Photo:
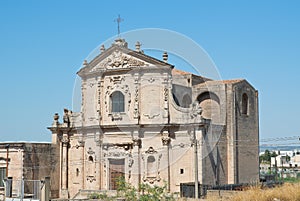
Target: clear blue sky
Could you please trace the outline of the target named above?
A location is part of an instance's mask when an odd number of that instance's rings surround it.
[[[24,1],[2,0],[0,4],[0,38],[1,80],[0,88],[1,94],[0,141],[28,140],[33,141],[50,141],[52,134],[45,128],[51,125],[54,112],[62,113],[64,108],[72,108],[72,92],[76,73],[83,61],[95,47],[116,34],[116,25],[113,21],[119,13],[124,20],[121,26],[122,32],[143,28],[160,28],[169,29],[183,34],[193,39],[205,49],[217,65],[223,79],[245,78],[259,90],[260,106],[260,132],[261,138],[279,137],[300,135],[299,125],[300,103],[300,5],[299,1],[188,1],[77,1],[72,0],[34,1],[28,0]]]

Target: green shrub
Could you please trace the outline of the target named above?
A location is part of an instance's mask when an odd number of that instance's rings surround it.
[[[112,199],[113,197],[110,198],[106,193],[107,192],[101,193],[95,193],[95,192],[91,194],[87,197],[90,199],[98,199],[107,201]]]
[[[96,193],[93,193],[89,195],[88,198],[91,199],[100,199],[100,194]]]
[[[156,185],[152,186],[148,184],[144,184],[144,183],[140,185],[140,191],[141,189],[140,196],[137,189],[133,186],[130,183],[126,182],[124,177],[120,177],[117,182],[117,192],[118,196],[123,198],[127,201],[171,201],[175,200],[173,194],[168,193],[167,190],[167,184],[161,187]]]

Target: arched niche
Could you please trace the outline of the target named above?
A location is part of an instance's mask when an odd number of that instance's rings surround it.
[[[192,103],[192,100],[190,95],[188,94],[183,95],[181,98],[176,96],[176,94],[172,93],[174,102],[175,102],[177,106],[185,108],[189,108]]]
[[[190,95],[186,94],[185,94],[182,99],[182,107],[187,108],[189,108],[192,103],[192,101]]]
[[[220,108],[220,100],[218,96],[215,93],[207,91],[208,92],[204,92],[198,95],[197,100],[199,102],[200,106],[202,109],[202,116],[207,119],[211,119],[213,123],[219,123],[221,119],[220,118],[221,113]]]

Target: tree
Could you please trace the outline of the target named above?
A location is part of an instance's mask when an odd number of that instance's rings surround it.
[[[270,163],[271,161],[271,157],[276,157],[277,155],[273,150],[272,154],[269,150],[265,150],[265,153],[260,156],[259,159],[260,162],[266,162]]]

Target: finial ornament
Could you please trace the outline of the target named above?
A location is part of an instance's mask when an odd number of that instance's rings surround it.
[[[138,52],[142,51],[140,50],[141,44],[138,40],[135,45],[137,53]]]
[[[115,19],[115,22],[117,22],[118,28],[118,36],[120,39],[120,23],[125,20],[121,18],[119,14],[118,16],[119,17]]]
[[[83,65],[84,67],[88,65],[88,64],[87,60],[84,60]]]
[[[59,116],[58,113],[55,113],[54,116],[54,121],[58,121],[59,120]]]
[[[165,52],[163,54],[163,61],[167,63],[168,61],[168,54],[169,53]]]
[[[103,45],[101,45],[100,50],[102,54],[105,50],[105,46]]]

